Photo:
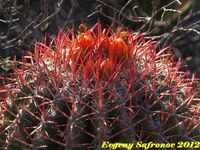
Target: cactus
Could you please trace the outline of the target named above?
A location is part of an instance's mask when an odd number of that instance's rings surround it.
[[[110,28],[102,30],[99,22],[93,28],[89,29],[82,24],[76,37],[73,29],[66,33],[60,32],[57,37],[48,46],[45,42],[41,43],[36,43],[34,53],[30,52],[23,56],[21,61],[11,60],[13,73],[9,78],[3,77],[5,85],[0,88],[0,115],[1,119],[0,132],[0,148],[9,150],[34,149],[47,149],[51,150],[60,149],[66,150],[91,149],[101,149],[102,141],[119,142],[127,142],[136,143],[137,141],[150,142],[148,141],[161,142],[196,141],[200,141],[199,104],[199,94],[196,87],[199,80],[193,77],[189,78],[189,73],[181,71],[182,66],[181,62],[175,62],[169,47],[156,52],[153,44],[154,40],[146,40],[144,35],[140,33],[133,33],[119,29],[116,33]]]

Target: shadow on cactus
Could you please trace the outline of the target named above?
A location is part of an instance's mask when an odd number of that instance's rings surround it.
[[[36,43],[34,52],[24,56],[21,62],[13,60],[13,75],[9,78],[3,78],[5,85],[0,88],[0,114],[1,119],[0,134],[0,143],[1,149],[53,149],[63,149],[67,150],[72,149],[101,149],[102,141],[119,142],[129,142],[134,143],[138,141],[149,142],[149,141],[160,142],[195,141],[200,141],[199,104],[199,94],[197,90],[197,79],[188,77],[188,73],[181,71],[181,63],[174,61],[170,51],[170,47],[163,49],[156,53],[152,39],[147,41],[143,35],[139,33],[133,33],[119,29],[116,33],[110,28],[102,30],[100,23],[89,29],[82,24],[76,37],[73,30],[66,33],[59,33],[58,37],[51,42],[49,46],[44,43]]]

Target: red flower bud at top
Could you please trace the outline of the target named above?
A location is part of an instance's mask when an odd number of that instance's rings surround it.
[[[79,32],[77,38],[77,46],[78,46],[83,49],[86,49],[91,47],[94,43],[94,38],[91,32],[87,30],[87,27],[83,24],[82,23],[79,27]]]
[[[80,33],[77,37],[77,42],[78,46],[84,49],[90,48],[93,44],[94,42],[94,38],[90,32],[83,32],[85,33]]]
[[[128,56],[129,50],[127,45],[124,40],[120,37],[112,37],[114,38],[110,39],[109,52],[110,57],[115,59],[116,57],[117,59],[126,58]]]

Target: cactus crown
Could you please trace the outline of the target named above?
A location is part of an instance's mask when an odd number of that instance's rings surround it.
[[[0,132],[0,142],[1,148],[10,149],[77,149],[83,148],[90,149],[101,149],[101,145],[105,140],[113,142],[128,142],[147,141],[164,142],[189,141],[200,140],[199,115],[199,95],[196,89],[197,79],[193,78],[188,78],[188,73],[180,71],[182,64],[179,62],[175,62],[170,51],[170,47],[165,48],[156,53],[152,40],[145,40],[144,36],[140,33],[131,34],[133,33],[119,29],[116,33],[110,28],[102,31],[100,23],[89,29],[82,24],[76,37],[73,30],[66,33],[60,32],[57,38],[52,40],[51,44],[40,43],[36,43],[34,53],[29,53],[23,57],[22,61],[13,61],[13,74],[8,78],[2,79],[7,83],[0,90],[0,115],[1,119]]]

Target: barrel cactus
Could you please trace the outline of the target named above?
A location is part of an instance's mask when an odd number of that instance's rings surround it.
[[[47,45],[45,41],[40,43],[35,43],[35,51],[24,54],[21,61],[11,60],[13,73],[8,77],[0,77],[4,84],[0,89],[0,148],[9,150],[34,149],[61,149],[65,150],[92,149],[100,150],[101,146],[104,141],[134,143],[138,141],[148,142],[152,141],[159,142],[200,141],[199,102],[199,93],[197,89],[198,81],[195,77],[190,77],[188,72],[181,71],[182,65],[180,61],[175,61],[169,47],[156,51],[153,40],[146,40],[144,35],[140,33],[133,33],[127,30],[121,28],[115,32],[111,27],[107,29],[102,30],[99,22],[93,27],[89,29],[82,23],[76,36],[73,29],[66,33],[60,32],[56,38],[52,39],[51,43]]]

